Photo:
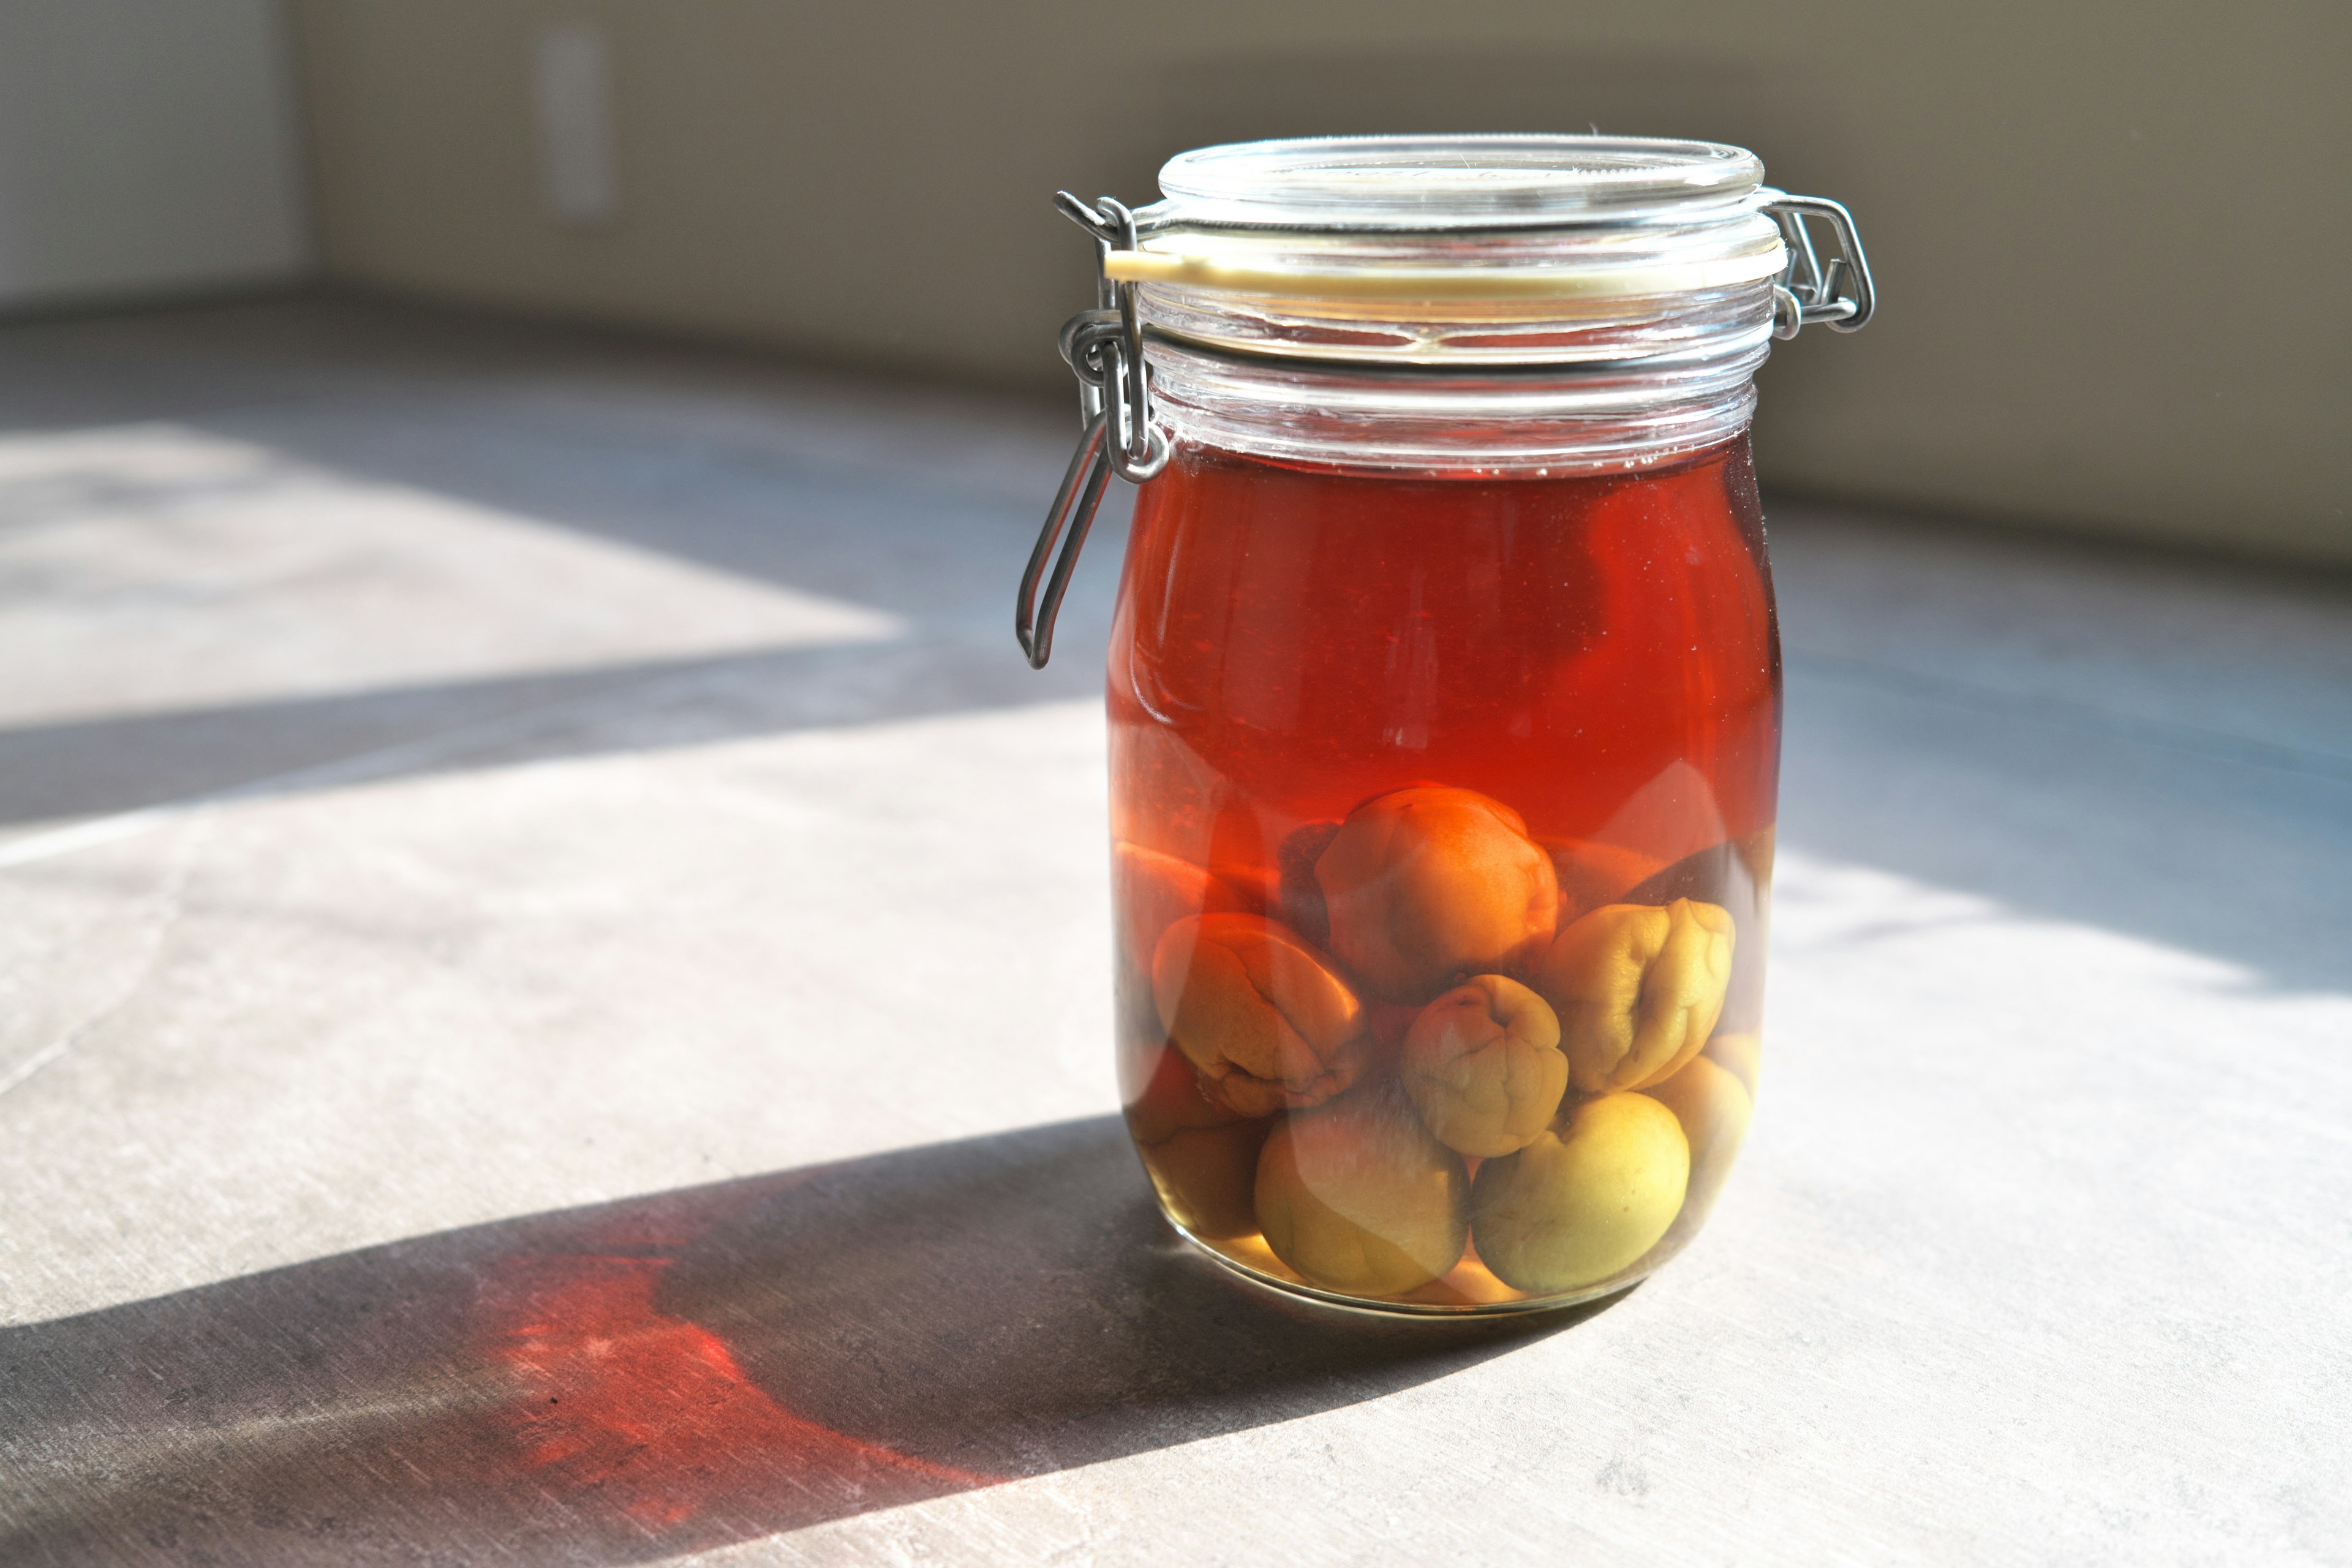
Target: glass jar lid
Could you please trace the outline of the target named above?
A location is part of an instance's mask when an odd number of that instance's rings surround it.
[[[1751,152],[1727,145],[1681,140],[1549,134],[1307,138],[1213,146],[1180,154],[1160,171],[1164,201],[1138,214],[1139,226],[1439,231],[1633,221],[1750,198],[1763,186],[1764,166]]]
[[[1772,282],[1788,262],[1780,227],[1767,213],[1762,163],[1740,148],[1696,142],[1573,135],[1321,138],[1213,147],[1179,155],[1161,171],[1162,201],[1135,213],[1136,243],[1106,258],[1107,277],[1139,286],[1142,320],[1157,337],[1204,348],[1287,358],[1424,365],[1575,364],[1682,353],[1735,357],[1760,346],[1771,330]]]

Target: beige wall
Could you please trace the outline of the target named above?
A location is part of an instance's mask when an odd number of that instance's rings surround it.
[[[302,275],[310,264],[286,40],[278,0],[0,0],[0,310],[42,310],[280,285]]]
[[[2352,560],[2352,363],[2350,9],[2337,0],[1927,5],[1826,0],[1542,4],[1536,0],[1214,0],[1149,6],[1061,0],[811,5],[774,0],[295,0],[326,253],[337,274],[404,290],[762,340],[804,353],[1012,384],[1056,384],[1053,329],[1086,299],[1085,246],[1045,203],[1055,185],[1148,200],[1158,162],[1189,144],[1256,135],[1398,129],[1601,129],[1731,139],[1759,150],[1780,184],[1846,199],[1861,220],[1882,286],[1880,320],[1855,339],[1809,332],[1768,368],[1759,437],[1769,480],[1814,493]],[[606,228],[563,229],[542,216],[528,61],[536,31],[559,21],[602,27],[613,58],[620,217]]]

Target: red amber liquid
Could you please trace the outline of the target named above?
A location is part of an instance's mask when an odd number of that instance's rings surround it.
[[[1475,1242],[1442,1278],[1401,1290],[1365,1289],[1291,1268],[1250,1222],[1255,1146],[1303,1106],[1238,1117],[1178,1052],[1153,994],[1153,951],[1171,919],[1212,910],[1248,910],[1319,949],[1328,942],[1314,866],[1336,823],[1383,794],[1419,784],[1472,792],[1513,812],[1557,870],[1561,930],[1595,905],[1700,900],[1727,910],[1738,934],[1736,968],[1707,1053],[1752,1081],[1780,741],[1780,673],[1772,595],[1748,447],[1745,436],[1668,467],[1603,476],[1496,479],[1366,477],[1186,447],[1139,496],[1108,668],[1113,833],[1119,845],[1121,1068],[1132,1126],[1169,1211],[1197,1239],[1270,1279],[1441,1310],[1585,1298],[1640,1277],[1688,1238],[1720,1181],[1694,1138],[1687,1195],[1668,1236],[1606,1281],[1520,1290],[1480,1266]],[[1421,997],[1366,997],[1370,1061],[1340,1100],[1382,1093]],[[1709,1156],[1727,1166],[1738,1136]]]

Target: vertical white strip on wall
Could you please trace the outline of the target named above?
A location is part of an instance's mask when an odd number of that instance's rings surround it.
[[[603,34],[582,25],[560,25],[544,29],[535,41],[533,76],[540,133],[543,196],[550,215],[560,223],[584,226],[608,222],[615,216],[618,197],[614,181],[609,63]]]
[[[0,0],[0,306],[175,291],[289,280],[308,269],[311,255],[302,191],[290,65],[278,0]]]

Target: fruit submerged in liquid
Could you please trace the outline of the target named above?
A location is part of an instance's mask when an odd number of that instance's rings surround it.
[[[1129,1125],[1159,1196],[1179,1222],[1196,1236],[1225,1241],[1257,1232],[1253,1195],[1259,1152],[1271,1128],[1268,1120],[1244,1118],[1216,1099],[1181,1052],[1170,1044],[1146,1053],[1152,1065],[1141,1087],[1126,1107]]]
[[[1394,1003],[1421,1003],[1459,976],[1516,968],[1551,942],[1559,915],[1559,891],[1550,859],[1526,835],[1524,822],[1506,806],[1468,790],[1428,786],[1402,789],[1378,797],[1351,811],[1315,864],[1334,954],[1378,997]]]
[[[1751,1089],[1779,736],[1778,650],[1744,440],[1660,471],[1567,479],[1394,479],[1336,475],[1188,449],[1141,493],[1112,647],[1110,697],[1124,1055],[1141,1065],[1129,1120],[1163,1201],[1180,1224],[1247,1268],[1353,1296],[1444,1306],[1587,1294],[1636,1279],[1695,1231],[1739,1142]]]
[[[1695,1058],[1674,1075],[1641,1091],[1669,1108],[1682,1127],[1689,1148],[1694,1179],[1686,1200],[1703,1208],[1710,1204],[1745,1135],[1752,1112],[1752,1100],[1745,1086],[1734,1073],[1706,1055]]]
[[[1152,983],[1161,1024],[1223,1103],[1246,1115],[1262,1115],[1285,1106],[1302,1109],[1318,1104],[1346,1088],[1360,1068],[1365,1022],[1360,1002],[1327,960],[1286,928],[1259,916],[1220,913],[1179,920],[1160,936],[1152,959]]]
[[[1643,1088],[1672,1076],[1702,1049],[1721,1013],[1731,973],[1735,931],[1727,910],[1679,898],[1663,908],[1617,903],[1595,910],[1570,925],[1537,964],[1533,982],[1559,1015],[1575,1086],[1587,1094]]]
[[[1690,1165],[1688,1143],[1673,1111],[1647,1095],[1610,1094],[1580,1103],[1558,1131],[1547,1131],[1518,1153],[1481,1164],[1473,1198],[1473,1224],[1483,1262],[1507,1283],[1532,1293],[1563,1292],[1601,1282],[1637,1261],[1667,1233],[1685,1201]]]
[[[1287,1119],[1270,1136],[1258,1162],[1255,1191],[1255,1211],[1266,1242],[1276,1256],[1309,1279],[1331,1289],[1368,1294],[1394,1293],[1427,1284],[1452,1269],[1462,1257],[1466,1240],[1468,1179],[1462,1160],[1430,1135],[1409,1107],[1378,1086]]]
[[[1430,1131],[1444,1143],[1465,1155],[1498,1156],[1517,1152],[1541,1132],[1556,1113],[1569,1083],[1569,1060],[1559,1048],[1559,1023],[1550,1005],[1528,988],[1501,975],[1482,975],[1436,999],[1415,1018],[1406,1037],[1402,1080]]]

